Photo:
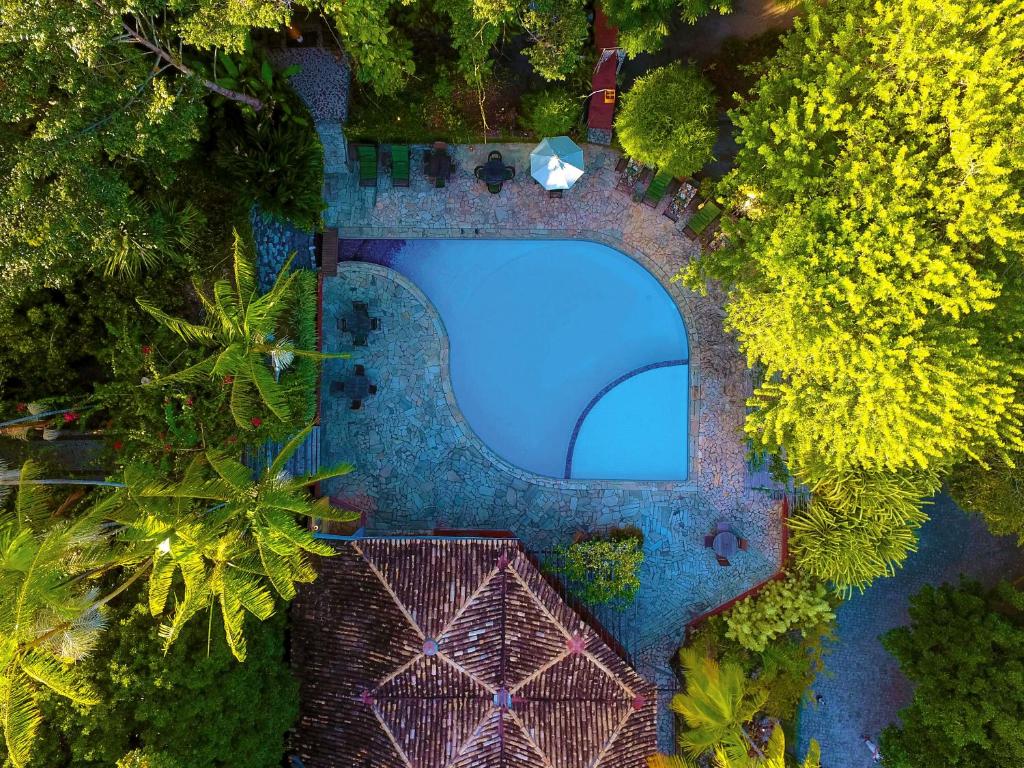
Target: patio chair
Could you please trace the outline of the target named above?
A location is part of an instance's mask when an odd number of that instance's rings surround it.
[[[684,234],[692,240],[697,240],[707,233],[709,228],[718,218],[721,214],[721,210],[713,201],[705,201],[697,210],[684,229]]]
[[[362,406],[362,400],[351,400],[350,410],[360,410]]]
[[[370,326],[371,330],[376,331],[380,329],[380,322],[379,318],[371,318],[370,322]]]
[[[362,364],[357,364],[354,368],[354,372],[356,376],[365,376],[365,368]]]
[[[558,189],[553,190],[549,190],[548,195],[549,199],[562,199],[564,190]]]
[[[724,567],[731,566],[731,562],[727,559],[721,556],[716,556],[716,559],[719,565]]]
[[[392,180],[393,186],[400,187],[410,187],[410,158],[408,145],[392,145],[391,149],[392,175]]]
[[[371,396],[376,394],[378,390],[377,385],[373,384],[369,384],[371,385],[368,385],[368,392]]]
[[[663,171],[658,171],[653,180],[647,189],[642,202],[649,207],[655,208],[665,195],[669,184],[672,180],[671,175]]]
[[[744,538],[738,538],[738,546],[741,551],[748,551],[749,547],[749,540]]]
[[[621,155],[614,168],[616,173],[622,173],[626,168],[628,164],[629,159],[626,155]]]
[[[344,316],[338,319],[338,327],[341,332],[348,332],[348,325],[347,320]]]
[[[377,166],[378,154],[376,146],[363,144],[357,147],[357,156],[359,164],[360,184],[361,187],[375,187],[377,184]]]
[[[704,538],[704,544],[705,548],[712,548],[714,544],[714,540],[715,536],[713,535],[706,535]]]
[[[357,312],[366,313],[368,312],[368,304],[365,302],[357,301],[353,301],[352,304],[353,310]]]

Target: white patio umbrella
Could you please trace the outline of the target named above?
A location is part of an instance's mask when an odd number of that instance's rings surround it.
[[[582,149],[565,135],[543,139],[530,154],[531,174],[545,190],[560,190],[569,189],[584,174],[584,157]]]

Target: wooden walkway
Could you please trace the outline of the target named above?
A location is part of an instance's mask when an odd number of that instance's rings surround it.
[[[611,26],[600,7],[596,7],[594,25],[595,45],[601,56],[599,63],[594,72],[588,114],[588,132],[592,142],[608,144],[611,138],[616,98],[616,78],[619,62],[619,52],[617,42],[617,29]],[[601,141],[602,137],[608,140]]]

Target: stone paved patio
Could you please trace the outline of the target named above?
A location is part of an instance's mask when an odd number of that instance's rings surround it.
[[[451,391],[447,369],[447,339],[437,314],[421,292],[404,278],[378,265],[355,262],[341,263],[338,277],[324,280],[324,344],[327,351],[347,350],[348,339],[334,330],[338,312],[353,300],[367,301],[383,326],[350,360],[326,363],[322,412],[324,462],[352,461],[357,471],[330,484],[327,491],[365,510],[371,532],[429,531],[436,527],[510,529],[536,554],[570,541],[576,531],[632,523],[644,530],[646,559],[636,606],[621,614],[599,614],[603,623],[629,651],[641,672],[657,683],[666,696],[677,684],[668,664],[690,618],[724,602],[772,574],[779,566],[781,526],[775,501],[750,487],[742,430],[749,380],[743,357],[722,329],[723,312],[717,297],[700,297],[669,280],[695,253],[695,247],[661,211],[635,204],[615,188],[617,152],[586,145],[587,174],[560,200],[552,200],[527,176],[529,145],[506,145],[452,148],[460,167],[446,189],[434,189],[421,174],[418,150],[414,150],[411,187],[393,188],[384,174],[378,189],[361,189],[343,160],[344,145],[338,142],[325,155],[326,225],[339,227],[341,238],[494,237],[591,239],[620,249],[650,270],[674,297],[686,322],[691,349],[691,479],[681,483],[578,481],[533,476],[497,458],[465,425]],[[719,518],[731,519],[753,542],[730,569],[718,567],[701,540]],[[380,389],[358,412],[328,395],[328,383],[358,362]],[[497,195],[489,195],[471,171],[494,148],[517,167],[517,177]],[[663,707],[663,748],[671,748],[671,719]]]

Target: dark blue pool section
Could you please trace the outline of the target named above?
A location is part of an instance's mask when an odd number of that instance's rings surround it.
[[[342,258],[372,261],[394,269],[417,285],[437,309],[449,337],[451,384],[460,409],[473,431],[500,457],[533,473],[562,478],[571,462],[571,477],[614,480],[687,480],[688,350],[686,330],[676,303],[655,278],[633,259],[610,247],[587,241],[521,240],[416,240],[412,241],[351,241],[342,244]]]

